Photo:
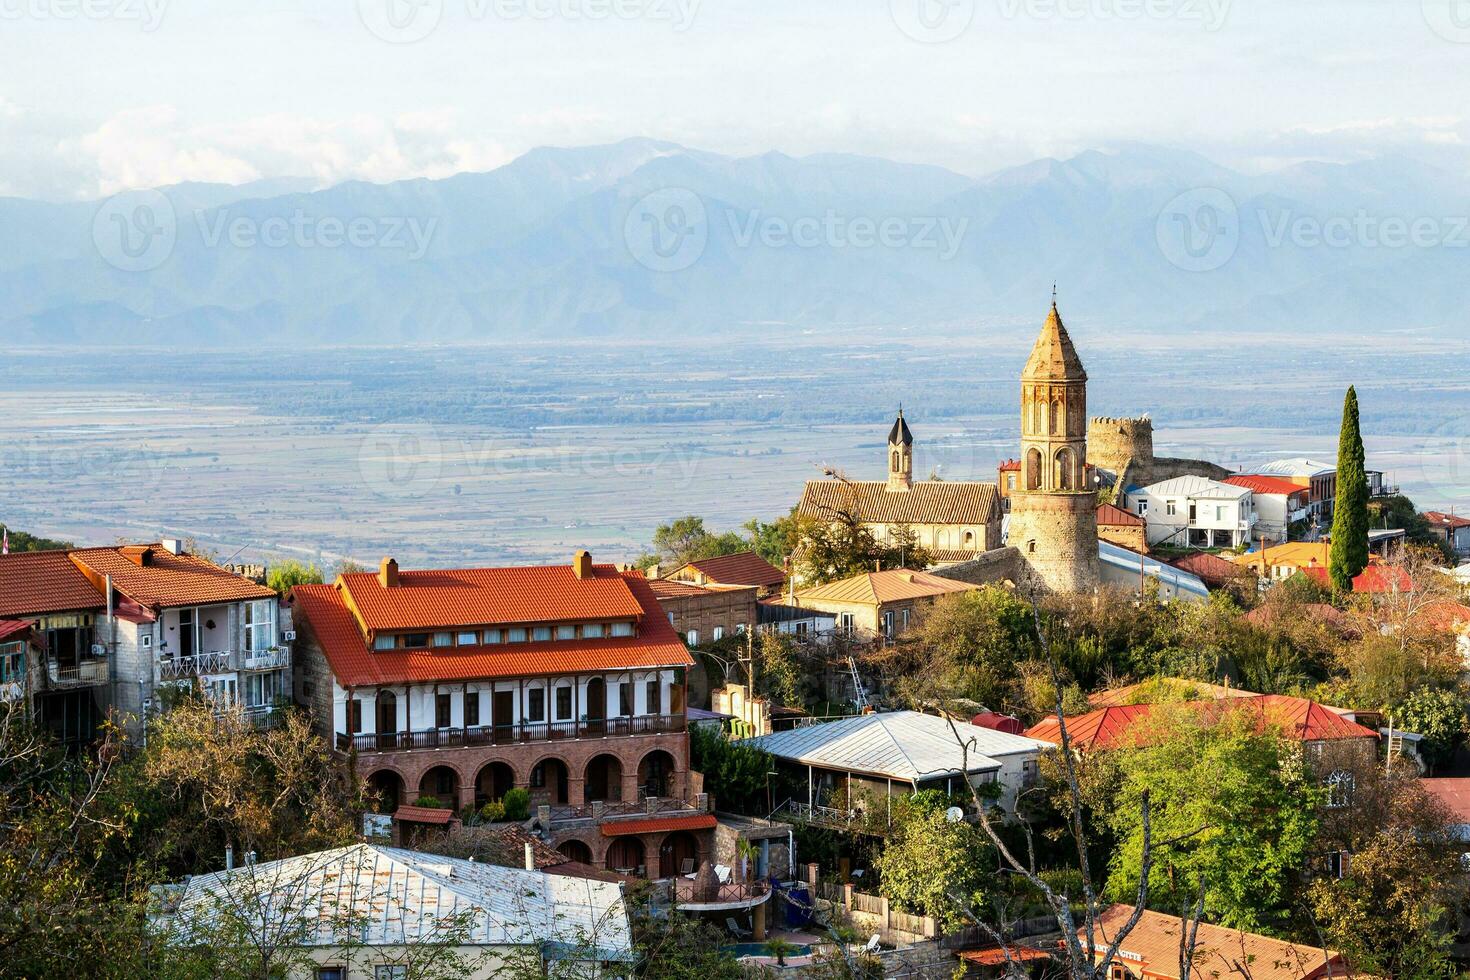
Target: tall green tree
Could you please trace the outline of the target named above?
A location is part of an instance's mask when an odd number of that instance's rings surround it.
[[[652,539],[653,551],[639,557],[635,564],[642,569],[656,565],[669,571],[690,561],[736,553],[751,549],[751,543],[734,531],[718,533],[711,532],[705,526],[703,518],[696,515],[686,515],[656,528]]]
[[[323,575],[321,569],[313,563],[306,563],[293,559],[288,559],[270,566],[267,572],[266,584],[283,596],[287,595],[294,586],[306,584],[319,584],[323,582]]]
[[[1368,565],[1368,485],[1365,467],[1365,454],[1361,437],[1358,401],[1355,388],[1350,386],[1345,398],[1337,461],[1337,481],[1331,542],[1330,573],[1334,591],[1340,593],[1351,593],[1353,579]]]

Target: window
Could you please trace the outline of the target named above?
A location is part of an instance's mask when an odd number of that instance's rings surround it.
[[[631,683],[627,682],[621,682],[618,684],[619,706],[619,716],[630,716],[634,713],[633,708],[633,687]]]
[[[910,621],[910,609],[906,608],[900,611],[900,627],[901,631],[905,631],[908,629]]]
[[[250,652],[264,652],[275,645],[275,599],[267,600],[251,601],[244,604],[245,633],[245,651]]]
[[[602,624],[599,623],[595,624],[585,624],[582,628],[584,638],[601,638],[604,634],[604,628]]]
[[[506,631],[506,642],[511,643],[517,643],[526,642],[527,638],[527,632],[525,628],[511,628]]]
[[[499,644],[503,642],[503,631],[499,629],[490,629],[485,631],[483,635],[485,644]]]
[[[532,639],[536,641],[549,641],[553,635],[550,627],[533,627]]]
[[[178,642],[177,657],[191,657],[197,650],[198,633],[195,618],[195,611],[191,609],[181,609],[179,613]]]
[[[438,647],[447,647],[453,645],[453,634],[450,632],[436,632],[433,637],[433,646]]]
[[[699,639],[699,635],[698,630],[690,630],[686,635],[686,641],[688,646],[692,647],[698,645]]]
[[[610,625],[610,631],[609,635],[613,637],[629,637],[634,635],[634,628],[632,622],[615,622]]]
[[[380,634],[375,636],[373,646],[375,650],[390,650],[395,648],[395,636]]]
[[[441,728],[451,727],[451,701],[449,693],[437,693],[435,699],[436,727]]]
[[[347,980],[347,971],[345,967],[331,966],[327,967],[319,967],[315,972],[315,976],[316,980]]]
[[[1215,520],[1219,522],[1224,520],[1225,507],[1218,504],[1215,508]]]
[[[362,700],[353,697],[348,703],[348,729],[350,734],[357,734],[362,732]]]
[[[646,682],[646,710],[648,714],[662,714],[661,684],[657,679]]]
[[[1326,854],[1326,873],[1331,877],[1340,879],[1344,876],[1348,862],[1346,852],[1340,851],[1333,851]]]
[[[893,610],[888,610],[883,613],[882,620],[882,626],[885,637],[892,638],[894,634],[895,617]]]
[[[140,637],[140,644],[143,649],[148,649],[152,647],[152,640],[153,638],[151,632],[149,633],[143,633]]]
[[[464,713],[464,726],[469,727],[478,726],[480,722],[480,692],[467,692],[465,696]]]
[[[1148,508],[1148,502],[1145,500],[1138,500],[1136,503],[1136,512],[1141,516],[1147,514]]]
[[[556,720],[562,721],[572,719],[572,687],[564,686],[556,689],[555,695],[556,711]]]
[[[794,632],[796,636],[801,637],[806,636],[809,630],[809,623],[806,621],[800,621],[796,623]]]
[[[478,632],[472,631],[462,631],[457,634],[456,641],[458,645],[477,645],[479,641],[479,636]]]
[[[1345,770],[1336,770],[1329,775],[1325,781],[1328,792],[1327,807],[1332,808],[1343,808],[1350,805],[1355,785],[1353,774]]]
[[[25,655],[24,644],[17,642],[0,644],[0,683],[8,683],[23,680],[25,675]]]
[[[408,967],[404,965],[379,965],[375,967],[374,980],[408,980]]]
[[[854,615],[849,612],[843,612],[838,616],[839,626],[843,631],[850,633],[853,632],[855,626]]]
[[[746,632],[747,624],[743,623],[738,623],[735,627],[735,631],[736,635],[742,635]]]
[[[562,625],[556,627],[555,636],[556,640],[571,640],[576,638],[576,627],[573,625]]]
[[[724,635],[724,630],[723,626],[717,626],[713,628],[713,634],[712,638],[714,641],[718,641],[722,639]]]
[[[401,646],[405,648],[425,648],[429,646],[430,635],[427,633],[410,633],[408,634],[402,634],[402,641]]]
[[[1175,516],[1177,512],[1177,504],[1175,500],[1168,500],[1166,503],[1166,516]]]
[[[531,722],[544,722],[546,718],[545,711],[545,691],[541,688],[536,688],[529,691],[528,718]]]
[[[281,673],[273,671],[268,672],[248,673],[244,675],[244,705],[249,708],[260,708],[272,706],[281,695]]]

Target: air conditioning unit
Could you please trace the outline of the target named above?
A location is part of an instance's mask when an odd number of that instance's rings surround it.
[[[105,646],[101,644],[91,644],[91,654],[93,658],[100,658],[105,656],[106,652]]]
[[[293,642],[297,639],[295,630],[284,630],[282,633],[283,641],[288,642]]]

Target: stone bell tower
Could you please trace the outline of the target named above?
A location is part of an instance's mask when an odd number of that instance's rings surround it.
[[[888,471],[887,490],[893,492],[906,492],[912,489],[912,455],[913,437],[904,419],[901,407],[887,439],[888,463]]]
[[[1021,375],[1021,473],[1013,503],[1008,542],[1020,551],[1022,588],[1040,592],[1081,593],[1095,591],[1099,582],[1099,558],[1096,520],[1097,490],[1087,481],[1087,438],[1086,373],[1054,303]]]

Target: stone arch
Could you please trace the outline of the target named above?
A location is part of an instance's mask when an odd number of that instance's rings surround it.
[[[654,749],[645,754],[639,762],[638,771],[638,782],[643,795],[650,797],[670,797],[673,787],[673,777],[676,770],[676,761],[670,753],[663,749]]]
[[[1042,459],[1040,450],[1034,447],[1027,451],[1025,466],[1025,489],[1029,491],[1041,490],[1041,479]]]
[[[569,838],[558,845],[557,850],[570,861],[592,865],[594,860],[591,847],[585,842],[576,838]]]
[[[458,769],[446,764],[437,764],[426,770],[419,779],[418,796],[432,796],[437,798],[444,807],[458,810],[460,789],[463,781]]]
[[[612,802],[620,801],[622,797],[622,762],[616,755],[602,753],[589,760],[584,771],[584,800],[589,803],[596,801]]]
[[[486,764],[477,773],[475,783],[475,805],[480,808],[489,802],[501,800],[506,793],[516,785],[516,775],[514,769],[506,762],[497,760]]]
[[[1075,490],[1079,488],[1075,485],[1075,454],[1071,448],[1065,446],[1057,450],[1055,458],[1055,488],[1062,490]]]
[[[381,813],[392,813],[405,801],[406,782],[401,773],[391,767],[382,767],[375,770],[366,777],[364,782],[369,792],[376,797],[375,809]]]
[[[636,873],[646,873],[647,867],[645,844],[638,837],[631,835],[624,835],[614,838],[607,850],[605,864],[609,870]]]
[[[555,756],[545,756],[528,771],[528,785],[534,804],[565,805],[568,801],[570,768],[565,760]]]

